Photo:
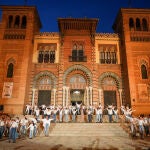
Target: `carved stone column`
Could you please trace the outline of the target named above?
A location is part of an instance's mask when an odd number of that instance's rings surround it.
[[[65,101],[66,95],[65,97],[66,93],[66,89],[65,91],[66,87],[64,85],[63,88],[63,108],[65,105]]]
[[[32,101],[31,106],[34,107],[34,105],[35,93],[36,89],[32,89]]]
[[[56,104],[56,89],[53,89],[54,99],[54,107]]]
[[[84,105],[86,105],[86,91],[85,89],[84,96]]]
[[[119,89],[119,94],[120,100],[120,104],[122,107],[122,89]]]
[[[99,103],[102,103],[102,91],[104,90],[100,89],[98,90],[99,94]]]
[[[66,87],[66,106],[68,106],[69,96],[68,98],[69,94],[69,87]]]
[[[86,87],[86,98],[87,106],[89,106],[89,87]]]
[[[89,89],[90,97],[90,103],[92,106],[93,102],[93,98],[92,87],[90,85]]]

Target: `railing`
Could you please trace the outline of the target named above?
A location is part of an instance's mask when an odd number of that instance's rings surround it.
[[[82,56],[78,57],[80,56],[77,57],[69,56],[69,62],[86,62],[87,60],[87,56]]]
[[[150,40],[150,32],[146,31],[131,31],[130,33],[130,37],[131,41],[135,41],[135,42],[140,41],[144,42],[142,41],[146,42],[149,42]]]
[[[117,59],[100,59],[100,64],[117,64]]]
[[[4,33],[4,39],[23,39],[21,40],[25,39],[26,35],[26,30],[24,29],[6,29]]]

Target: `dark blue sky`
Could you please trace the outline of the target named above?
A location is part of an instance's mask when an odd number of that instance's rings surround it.
[[[0,0],[0,5],[24,5],[26,1],[26,4],[29,5],[36,6],[38,10],[42,24],[41,32],[58,32],[57,18],[65,18],[69,17],[76,18],[85,18],[83,17],[92,18],[97,18],[99,19],[99,23],[97,27],[97,32],[105,32],[110,33],[108,32],[113,32],[112,27],[113,23],[118,12],[120,8],[125,8],[129,7],[136,8],[150,8],[150,0],[4,0]],[[130,1],[131,3],[128,2]],[[1,15],[1,10],[0,13]]]

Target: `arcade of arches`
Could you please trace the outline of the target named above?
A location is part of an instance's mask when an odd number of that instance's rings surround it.
[[[86,75],[87,72],[83,72],[85,71],[83,70],[78,69],[81,67],[83,68],[83,66],[77,66],[79,67],[75,71],[74,67],[70,67],[73,68],[71,71],[65,71],[69,74],[66,74],[64,81],[65,81],[64,85],[62,87],[62,105],[65,106],[69,106],[70,104],[75,105],[77,101],[77,103],[81,103],[87,105],[87,106],[92,105],[97,105],[100,103],[105,106],[112,104],[118,107],[122,105],[123,101],[122,96],[122,89],[121,84],[122,84],[120,79],[115,73],[109,72],[103,73],[99,78],[99,87],[97,90],[98,96],[98,100],[96,101],[93,100],[93,90],[92,83],[90,83],[90,81],[92,82],[92,75],[91,73],[90,80],[89,79]],[[45,71],[47,72],[42,72],[35,76],[34,83],[33,93],[32,97],[32,105],[34,104],[33,103],[37,103],[39,105],[45,104],[47,105],[52,104],[57,105],[58,103],[57,96],[58,98],[58,92],[56,86],[57,83],[56,78],[52,73]]]

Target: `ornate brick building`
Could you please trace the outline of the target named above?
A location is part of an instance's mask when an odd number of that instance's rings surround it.
[[[150,71],[150,9],[120,9],[113,26],[114,33],[96,33],[97,22],[100,20],[92,18],[59,18],[58,21],[59,33],[49,32],[40,33],[41,23],[38,13],[35,7],[27,6],[1,6],[2,10],[2,18],[0,24],[0,100],[1,110],[3,108],[5,112],[12,113],[22,113],[24,106],[28,103],[37,103],[38,105],[45,104],[47,105],[52,104],[61,104],[64,106],[71,104],[69,103],[81,102],[87,105],[101,103],[104,105],[112,104],[117,105],[118,109],[122,104],[128,104],[136,110],[136,113],[150,113],[150,79],[149,75]]]

